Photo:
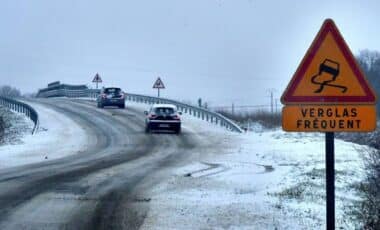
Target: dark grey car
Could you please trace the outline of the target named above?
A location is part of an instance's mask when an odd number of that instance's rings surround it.
[[[182,113],[178,111],[177,112],[177,107],[175,105],[167,104],[156,104],[151,107],[150,111],[145,111],[146,119],[145,118],[146,124],[145,132],[148,133],[154,130],[171,130],[178,134],[181,132],[181,120],[180,115],[182,115]]]
[[[125,108],[125,96],[123,91],[119,88],[114,87],[110,87],[108,88],[103,88],[101,91],[101,92],[97,98],[97,107],[102,108],[105,106],[117,106],[120,108]]]

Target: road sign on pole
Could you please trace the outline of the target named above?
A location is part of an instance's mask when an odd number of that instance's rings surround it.
[[[158,77],[153,86],[154,89],[155,87],[158,91],[158,97],[160,97],[160,89],[165,89],[165,87],[163,81],[159,78],[161,77]]]
[[[324,23],[322,27],[302,61],[284,93],[281,99],[283,104],[375,104],[376,98],[374,91],[371,88],[355,59],[337,28],[332,20],[328,19]]]
[[[373,131],[376,127],[376,95],[367,81],[363,73],[335,24],[330,18],[325,21],[282,96],[281,101],[285,106],[282,115],[282,126],[285,131],[302,132],[325,132],[326,176],[326,229],[331,230],[335,229],[335,190],[334,185],[335,181],[334,162],[334,132],[348,131],[363,132],[368,132]]]
[[[96,89],[98,89],[98,83],[102,83],[102,80],[99,74],[97,72],[96,75],[94,77],[92,82],[96,83]]]

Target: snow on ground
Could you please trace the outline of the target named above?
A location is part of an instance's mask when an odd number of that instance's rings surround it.
[[[39,115],[40,125],[38,132],[34,135],[27,133],[21,138],[21,142],[13,145],[12,144],[0,146],[0,169],[33,163],[60,158],[72,154],[79,153],[87,148],[88,143],[90,143],[89,138],[84,129],[75,122],[64,115],[42,105],[28,102],[31,106],[35,108]]]
[[[325,229],[325,211],[324,136],[320,134],[286,133],[280,130],[236,134],[218,129],[215,133],[206,122],[198,121],[204,123],[203,130],[207,129],[211,135],[219,135],[221,150],[205,149],[204,157],[198,161],[174,171],[172,177],[167,181],[162,183],[151,192],[151,207],[142,229],[264,229]],[[350,204],[358,198],[353,186],[363,178],[363,164],[360,154],[370,148],[339,140],[336,140],[336,210],[337,226],[346,229],[356,228],[345,212]]]
[[[150,198],[150,208],[142,229],[295,229],[325,229],[324,138],[323,134],[286,133],[280,130],[265,131],[257,127],[254,132],[239,134],[227,131],[222,128],[185,114],[182,117],[184,129],[197,133],[220,139],[219,147],[205,149],[193,163],[174,170],[172,176],[147,194]],[[79,152],[86,147],[88,140],[84,130],[69,118],[45,107],[32,104],[40,115],[40,130],[35,136],[27,135],[22,139],[23,144],[0,146],[0,168],[41,161],[45,160],[45,156],[52,159]],[[361,154],[370,148],[336,139],[336,215],[338,228],[351,229],[356,227],[345,211],[358,197],[354,190],[355,186],[364,176]],[[126,106],[147,110],[150,105],[127,102]],[[51,143],[55,143],[53,152]]]
[[[3,129],[0,132],[0,145],[11,144],[17,144],[21,143],[22,136],[26,135],[31,133],[34,125],[32,121],[22,114],[17,113],[13,112],[7,108],[3,107],[0,107],[0,120],[1,124],[0,125]]]

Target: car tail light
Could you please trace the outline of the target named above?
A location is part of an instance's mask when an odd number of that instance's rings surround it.
[[[178,115],[174,115],[173,118],[175,120],[180,120],[180,116]]]
[[[119,98],[124,99],[125,96],[122,92],[120,95],[121,97]]]
[[[153,114],[151,114],[147,117],[150,119],[154,119],[157,118],[157,115]]]

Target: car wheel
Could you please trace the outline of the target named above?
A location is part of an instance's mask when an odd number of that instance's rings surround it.
[[[175,134],[177,134],[177,135],[181,133],[181,127],[177,127],[175,130]]]
[[[149,125],[146,125],[145,132],[146,133],[150,133],[151,129],[150,131]]]
[[[124,109],[125,108],[125,104],[121,105],[119,105],[119,109],[120,108]]]

